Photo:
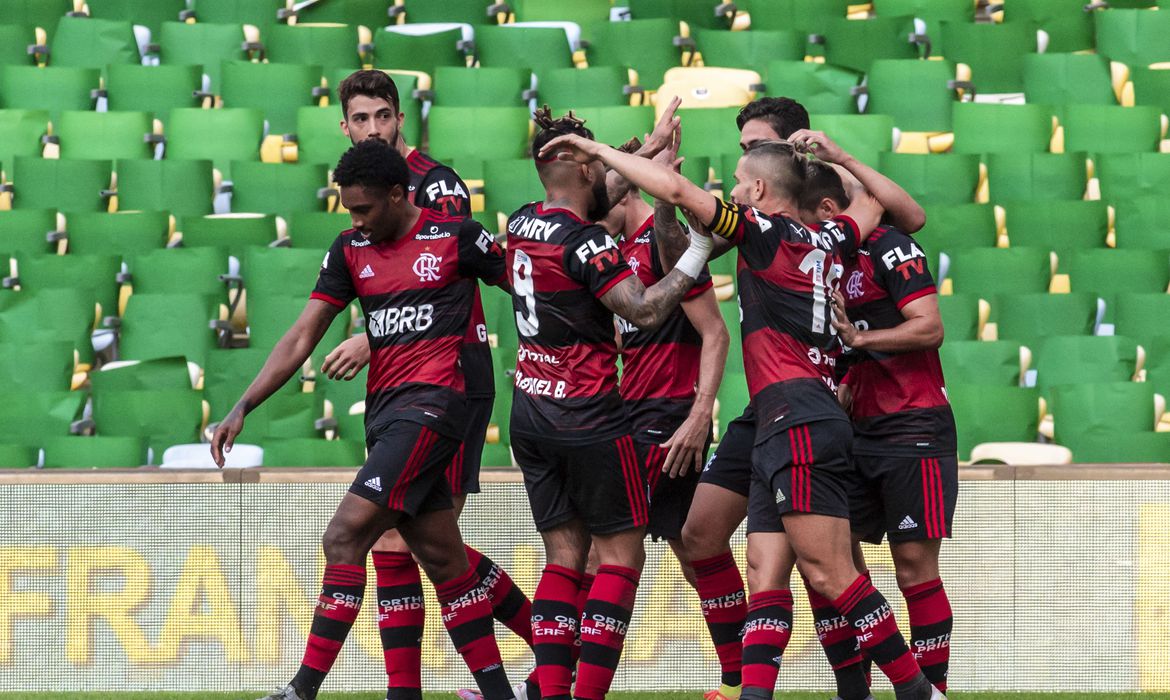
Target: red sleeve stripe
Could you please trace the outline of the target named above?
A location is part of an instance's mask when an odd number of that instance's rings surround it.
[[[320,300],[329,303],[341,309],[345,308],[347,304],[329,295],[315,291],[311,293],[310,298]]]
[[[713,287],[713,283],[710,279],[704,282],[693,286],[691,290],[684,295],[684,301],[696,298],[704,293]]]
[[[634,275],[633,271],[627,268],[620,273],[602,288],[595,293],[596,298],[602,297],[618,284],[627,278]]]
[[[834,220],[848,228],[853,234],[856,245],[860,247],[862,244],[859,227],[852,217],[844,215],[840,215],[834,219]]]
[[[911,302],[926,296],[937,293],[936,287],[933,285],[912,293],[898,301],[896,305],[899,310]]]

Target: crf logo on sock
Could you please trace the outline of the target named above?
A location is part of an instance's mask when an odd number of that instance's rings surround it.
[[[589,635],[600,635],[604,632],[614,632],[620,635],[625,635],[628,627],[627,623],[615,618],[609,616],[597,614],[594,614],[585,619],[588,624],[583,625],[581,631],[582,636]]]
[[[575,634],[577,629],[578,620],[574,617],[558,615],[550,620],[546,621],[542,615],[533,615],[532,619],[533,633],[534,637],[549,636],[560,636],[561,631],[568,631]]]

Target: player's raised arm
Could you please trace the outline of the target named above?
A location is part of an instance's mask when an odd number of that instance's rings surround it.
[[[322,338],[341,308],[333,303],[312,297],[296,321],[276,344],[259,373],[236,404],[218,426],[211,441],[211,455],[218,466],[224,467],[224,453],[229,452],[236,438],[243,428],[245,415],[262,403],[290,379],[303,365]]]
[[[853,157],[822,132],[809,130],[799,130],[789,138],[799,152],[808,153],[823,161],[840,165],[853,175],[872,195],[891,217],[892,223],[900,229],[911,234],[920,230],[925,224],[926,219],[924,210],[907,192],[894,181]]]

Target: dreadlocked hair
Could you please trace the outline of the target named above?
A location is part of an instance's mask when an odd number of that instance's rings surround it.
[[[566,115],[554,119],[549,105],[545,105],[535,111],[533,115],[533,121],[540,130],[533,139],[532,151],[535,156],[550,142],[560,136],[573,134],[581,136],[590,140],[594,140],[593,132],[584,125],[586,121],[575,116],[571,110]]]

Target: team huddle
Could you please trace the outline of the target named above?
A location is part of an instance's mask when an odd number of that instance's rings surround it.
[[[738,114],[742,156],[720,199],[680,174],[681,121],[669,104],[652,133],[616,148],[600,144],[581,120],[538,109],[532,153],[545,196],[510,215],[504,246],[471,217],[469,190],[454,171],[404,144],[397,88],[381,71],[358,71],[341,84],[342,130],[354,143],[333,172],[354,227],[340,234],[327,253],[307,306],[212,438],[211,453],[221,467],[247,415],[300,369],[339,312],[357,299],[367,328],[329,353],[322,368],[329,377],[351,379],[367,364],[366,436],[368,456],[321,538],[327,565],[303,660],[293,680],[266,700],[313,700],[341,650],[365,596],[367,554],[376,573],[377,616],[388,676],[387,700],[421,700],[422,570],[435,586],[444,625],[479,689],[458,691],[463,699],[600,700],[608,693],[623,648],[645,555],[644,536],[667,540],[697,594],[721,666],[720,684],[705,700],[771,699],[793,625],[792,569],[799,571],[842,700],[869,699],[871,663],[888,677],[899,700],[944,699],[953,615],[938,571],[941,540],[950,536],[958,488],[955,431],[937,352],[943,334],[935,286],[923,252],[910,236],[924,225],[923,210],[897,184],[853,158],[824,134],[810,130],[805,109],[787,98],[757,99]],[[519,340],[509,438],[545,548],[546,564],[531,602],[493,560],[462,542],[457,520],[468,494],[480,491],[477,476],[496,385],[478,283],[509,291]],[[744,364],[751,402],[725,429],[709,461],[713,411],[730,344],[706,262],[735,248]],[[887,536],[909,619],[909,643],[868,575],[858,542],[880,543]],[[494,619],[530,644],[537,666],[521,683],[510,682],[494,637]],[[747,591],[729,541],[747,519]]]

